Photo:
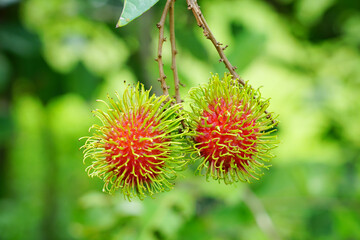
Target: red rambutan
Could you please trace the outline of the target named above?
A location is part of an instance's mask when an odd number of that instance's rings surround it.
[[[89,176],[97,176],[105,182],[103,191],[113,192],[119,188],[128,199],[135,195],[142,199],[147,195],[171,189],[173,184],[169,181],[176,177],[176,170],[180,169],[186,162],[184,156],[187,151],[183,144],[185,133],[179,133],[180,122],[183,118],[178,113],[181,107],[173,102],[166,96],[155,97],[138,84],[136,87],[131,87],[126,89],[122,98],[118,94],[116,101],[108,96],[109,106],[106,102],[107,111],[97,110],[93,112],[101,121],[103,125],[92,125],[95,132],[93,136],[87,138],[84,148],[84,160],[89,157],[94,161],[87,169]]]
[[[211,175],[212,179],[223,180],[227,184],[238,180],[245,181],[249,181],[249,177],[256,178],[262,173],[258,171],[261,167],[267,168],[269,166],[264,165],[263,161],[269,161],[273,156],[269,151],[277,146],[276,136],[271,135],[275,130],[276,121],[265,112],[269,104],[269,100],[261,100],[260,92],[252,89],[249,85],[241,86],[237,80],[233,80],[231,75],[225,74],[224,78],[220,80],[218,75],[212,76],[208,85],[202,86],[195,88],[190,91],[190,98],[194,101],[191,105],[193,111],[189,115],[189,124],[193,130],[194,147],[198,155],[203,159],[198,169],[200,173],[205,173],[208,179]]]

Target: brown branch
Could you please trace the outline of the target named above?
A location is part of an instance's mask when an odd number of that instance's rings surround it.
[[[198,26],[202,28],[204,36],[212,42],[218,53],[220,57],[219,61],[224,63],[226,67],[230,72],[233,78],[238,80],[241,85],[245,85],[245,84],[244,80],[235,72],[236,67],[233,66],[227,58],[225,54],[224,55],[224,51],[227,47],[228,46],[222,47],[223,44],[217,41],[215,37],[211,31],[204,17],[196,0],[187,0],[188,7],[193,13],[196,19]]]
[[[177,0],[172,0],[172,3],[169,10],[169,15],[170,35],[171,49],[172,59],[172,63],[171,68],[173,72],[174,83],[175,87],[175,95],[176,103],[180,104],[182,102],[179,90],[179,87],[180,83],[177,69],[176,60],[176,56],[177,52],[176,48],[175,31],[175,18],[174,9],[175,1]],[[184,119],[181,122],[183,129],[185,129],[186,125]]]
[[[158,79],[161,83],[161,87],[164,95],[169,95],[169,91],[168,90],[169,88],[166,83],[166,76],[164,70],[164,65],[162,59],[162,51],[163,43],[167,40],[164,36],[164,26],[167,14],[168,14],[170,6],[172,2],[172,0],[167,0],[160,20],[157,26],[159,30],[159,31],[158,54],[156,59],[154,59],[158,62],[159,72],[160,78]]]
[[[204,36],[212,42],[218,53],[220,57],[219,61],[224,63],[226,68],[227,68],[232,76],[233,79],[238,80],[239,83],[244,86],[245,85],[245,81],[236,73],[236,67],[232,65],[224,53],[224,50],[229,46],[222,47],[223,44],[217,41],[215,37],[211,31],[200,9],[200,7],[197,2],[197,0],[186,0],[188,5],[188,9],[192,11],[195,18],[197,22],[198,26],[202,28]],[[267,116],[266,117],[267,119],[271,119],[274,124],[278,124],[276,120],[272,119],[271,115],[268,111],[265,110],[264,112]]]
[[[177,103],[181,103],[182,101],[180,96],[179,87],[180,83],[177,69],[176,62],[176,54],[177,54],[175,38],[175,33],[174,8],[175,0],[172,0],[172,2],[170,6],[169,13],[170,34],[171,48],[172,59],[172,63],[171,68],[173,72],[174,83],[175,87],[175,98]]]

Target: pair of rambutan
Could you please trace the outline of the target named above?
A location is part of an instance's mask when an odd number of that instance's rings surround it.
[[[249,181],[249,177],[256,178],[261,172],[260,167],[268,167],[262,162],[269,161],[273,156],[269,151],[276,146],[276,137],[271,134],[275,130],[274,126],[277,122],[265,112],[270,102],[262,100],[259,91],[255,91],[248,85],[242,86],[227,73],[222,80],[216,75],[211,77],[209,84],[190,90],[191,107],[192,111],[186,111],[167,96],[155,97],[141,85],[127,88],[121,98],[118,94],[115,99],[108,97],[109,104],[104,102],[108,109],[93,111],[103,124],[91,126],[95,131],[93,136],[87,138],[84,148],[84,160],[91,157],[92,163],[87,169],[89,175],[99,177],[105,182],[104,191],[113,192],[119,188],[128,199],[136,195],[141,199],[148,195],[152,195],[158,192],[169,190],[173,187],[172,181],[176,178],[177,172],[181,170],[193,159],[201,159],[198,171],[213,179],[222,180],[227,184],[237,181]]]

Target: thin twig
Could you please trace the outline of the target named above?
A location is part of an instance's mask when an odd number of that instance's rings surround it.
[[[175,38],[175,31],[174,8],[175,0],[172,0],[169,11],[169,15],[170,33],[171,48],[172,58],[172,63],[171,68],[173,72],[174,83],[175,87],[175,98],[177,103],[181,103],[182,101],[180,96],[179,87],[180,82],[179,79],[176,63],[176,54],[177,54]]]
[[[224,50],[229,46],[227,45],[223,47],[222,46],[223,44],[217,41],[215,37],[211,31],[208,25],[204,16],[203,15],[197,2],[197,0],[187,0],[188,8],[190,10],[192,10],[194,16],[197,22],[198,26],[202,28],[204,36],[212,42],[218,53],[220,57],[219,61],[224,63],[226,67],[229,71],[232,76],[233,79],[238,80],[239,83],[244,86],[245,85],[245,81],[236,73],[236,67],[232,65],[224,53]],[[264,114],[265,112],[266,116],[267,119],[271,119],[274,124],[277,124],[277,121],[274,119],[272,119],[271,114],[267,111],[265,109]]]
[[[276,240],[280,240],[281,239],[277,232],[271,219],[269,215],[266,211],[263,205],[257,196],[252,192],[250,188],[246,188],[245,191],[243,199],[244,202],[250,210],[254,216],[256,222],[260,229],[267,235],[268,239]]]
[[[176,48],[175,31],[175,18],[174,9],[175,1],[177,0],[172,0],[172,4],[170,5],[169,14],[170,35],[171,49],[172,59],[172,63],[171,68],[173,72],[174,83],[175,87],[175,95],[176,103],[180,104],[182,102],[180,94],[179,87],[180,83],[177,69],[176,60],[176,56],[177,52]],[[184,119],[181,122],[183,128],[185,130],[186,126]]]
[[[160,20],[157,26],[159,30],[159,31],[158,54],[156,59],[155,59],[158,63],[159,68],[159,72],[160,78],[158,79],[161,83],[161,87],[164,95],[169,95],[169,91],[168,90],[169,88],[166,83],[166,76],[164,70],[164,65],[162,59],[162,51],[163,43],[167,40],[164,36],[164,26],[167,14],[168,14],[170,6],[172,2],[172,0],[167,0]]]
[[[224,63],[226,67],[230,72],[233,78],[238,80],[240,84],[245,85],[245,83],[243,79],[236,73],[235,69],[236,69],[229,61],[225,55],[224,52],[227,46],[223,47],[222,46],[223,44],[217,41],[215,37],[211,31],[204,17],[196,0],[187,0],[188,7],[193,13],[196,19],[198,26],[202,28],[204,33],[205,37],[211,41],[216,49],[220,57],[219,61]]]

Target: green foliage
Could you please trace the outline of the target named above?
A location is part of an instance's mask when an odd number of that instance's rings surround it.
[[[165,1],[161,1],[129,27],[114,29],[113,24],[121,10],[114,1],[42,0],[2,1],[0,7],[0,158],[0,238],[5,240],[72,239],[119,239],[123,240],[190,239],[238,239],[269,239],[258,225],[254,214],[244,201],[246,193],[244,184],[225,185],[193,176],[196,165],[190,165],[175,182],[174,190],[140,201],[126,202],[120,194],[109,195],[98,191],[104,185],[100,179],[89,180],[85,173],[78,138],[86,135],[93,120],[91,110],[102,106],[94,101],[106,98],[107,93],[124,92],[124,79],[129,83],[141,81],[148,90],[153,85],[153,93],[160,94],[154,51],[158,37],[157,23]],[[294,0],[255,1],[251,0],[201,0],[202,10],[219,41],[229,45],[225,52],[244,78],[255,88],[261,87],[263,98],[271,97],[269,110],[279,113],[279,145],[270,172],[249,186],[266,209],[282,239],[302,240],[307,239],[360,239],[360,212],[359,207],[360,183],[360,98],[359,1],[327,0],[320,1]],[[186,85],[179,90],[186,101],[189,89],[208,82],[209,72],[226,72],[209,41],[203,38],[201,29],[195,26],[193,17],[182,1],[176,1],[175,13],[178,18],[176,28],[180,80]],[[169,52],[163,51],[165,68],[170,69],[171,61]]]
[[[136,18],[140,16],[145,12],[150,9],[153,5],[157,3],[159,0],[125,0],[124,6],[120,17],[118,22],[116,26],[121,27],[126,25]]]

